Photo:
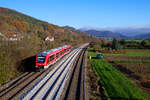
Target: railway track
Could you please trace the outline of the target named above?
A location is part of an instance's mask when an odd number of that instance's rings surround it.
[[[65,85],[69,78],[71,71],[73,67],[72,67],[74,63],[76,58],[82,50],[87,44],[75,49],[66,56],[57,64],[56,64],[52,67],[51,67],[47,70],[40,72],[34,72],[28,73],[25,75],[17,79],[11,84],[6,88],[3,89],[0,93],[0,100],[17,100],[15,99],[24,100],[32,100],[30,99],[39,100],[52,100],[56,99],[57,100],[61,98],[62,93],[64,90]],[[80,70],[79,76],[81,76],[78,80],[82,79],[82,67],[80,67],[81,72]],[[84,53],[81,53],[80,56],[82,55],[83,57]],[[82,86],[78,86],[78,89],[81,87],[84,87]],[[81,60],[79,59],[80,60],[81,63],[84,58]],[[83,82],[81,82],[77,84],[81,84]],[[76,90],[78,91],[80,90]]]
[[[78,57],[76,62],[73,67],[72,72],[70,74],[70,78],[67,80],[69,80],[66,84],[66,88],[64,90],[62,96],[61,94],[61,99],[64,100],[88,100],[87,95],[86,97],[87,90],[86,92],[85,77],[85,68],[84,66],[86,54],[86,48],[83,48],[82,52],[81,53]]]

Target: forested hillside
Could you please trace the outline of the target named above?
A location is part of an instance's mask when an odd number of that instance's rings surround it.
[[[62,27],[60,27],[56,25],[50,24],[47,22],[42,21],[31,17],[26,15],[13,10],[11,10],[7,8],[0,8],[0,32],[4,34],[11,33],[18,33],[23,35],[28,34],[30,34],[29,35],[33,33],[33,34],[38,35],[39,38],[43,40],[45,39],[45,37],[50,35],[55,37],[57,39],[64,41],[75,42],[79,42],[75,40],[77,39],[86,40],[81,37],[84,36],[85,38],[85,34],[79,34],[75,32],[72,32],[72,31]]]

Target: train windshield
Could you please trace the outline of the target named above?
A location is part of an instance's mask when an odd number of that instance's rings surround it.
[[[37,63],[38,62],[40,63],[45,62],[45,57],[38,57],[37,59]]]
[[[37,57],[37,62],[41,63],[45,62],[45,57],[46,59],[47,52],[42,52],[38,54]]]

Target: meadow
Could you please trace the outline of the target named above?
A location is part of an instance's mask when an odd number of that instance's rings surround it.
[[[91,64],[93,70],[97,77],[99,77],[102,85],[104,88],[106,97],[109,99],[140,99],[144,100],[149,99],[149,95],[145,93],[143,93],[143,91],[133,82],[128,78],[121,73],[121,72],[116,69],[110,64],[104,60],[100,59],[96,59],[96,53],[91,51],[89,51],[88,56],[90,56],[93,58],[88,60]]]

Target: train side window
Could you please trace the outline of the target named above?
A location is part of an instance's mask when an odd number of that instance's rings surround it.
[[[53,55],[51,56],[50,57],[50,61],[54,60],[54,55]]]

